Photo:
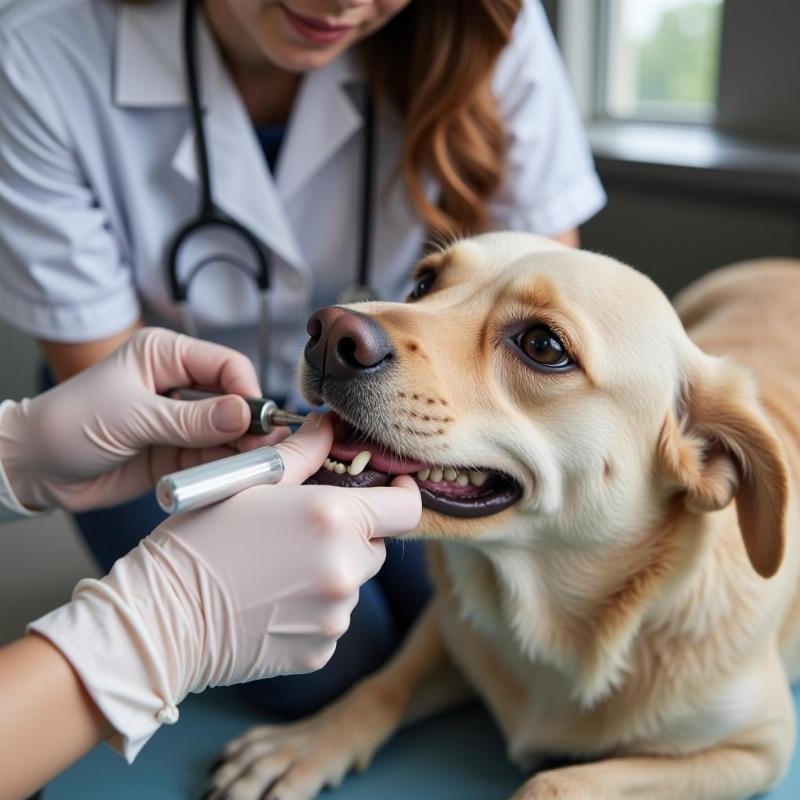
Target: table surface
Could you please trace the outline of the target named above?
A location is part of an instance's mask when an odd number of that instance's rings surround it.
[[[366,773],[349,776],[338,790],[324,792],[325,800],[450,800],[501,800],[510,796],[524,778],[506,759],[502,741],[488,714],[475,704],[418,725],[399,734],[378,753]],[[236,689],[217,689],[187,699],[181,707],[181,719],[175,726],[164,726],[142,752],[133,766],[129,766],[107,746],[99,746],[49,785],[43,793],[43,800],[75,800],[89,798],[112,798],[116,800],[198,800],[207,788],[207,771],[225,743],[252,724],[265,721],[258,711],[241,699]],[[796,752],[792,768],[780,788],[767,795],[772,800],[796,800],[800,795],[800,755]],[[800,702],[800,688],[794,692],[796,705]]]

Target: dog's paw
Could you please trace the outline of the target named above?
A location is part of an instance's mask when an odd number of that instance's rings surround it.
[[[348,772],[364,770],[375,751],[396,727],[400,720],[404,706],[404,695],[392,687],[382,687],[379,681],[365,681],[333,705],[306,720],[284,725],[261,725],[253,728],[227,745],[222,760],[212,775],[213,788],[207,800],[304,800],[310,800],[326,787],[339,785]]]
[[[583,780],[580,773],[567,768],[544,771],[536,775],[524,784],[513,796],[510,800],[600,800],[601,796],[594,787]]]
[[[338,786],[349,771],[357,765],[357,752],[348,744],[350,738],[331,717],[322,714],[297,723],[282,725],[265,725],[254,727],[227,745],[221,762],[214,772],[212,778],[213,791],[206,797],[215,800],[310,800],[327,786]]]

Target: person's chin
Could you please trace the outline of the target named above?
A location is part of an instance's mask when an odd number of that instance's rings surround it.
[[[272,49],[268,54],[269,59],[284,71],[296,73],[304,73],[320,69],[331,64],[348,46],[339,46],[329,49],[306,48],[295,45],[289,47],[285,46]]]

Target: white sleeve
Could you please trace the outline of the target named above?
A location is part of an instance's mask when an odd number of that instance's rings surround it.
[[[16,497],[2,463],[2,452],[0,452],[0,524],[18,519],[24,517],[34,516],[38,512],[34,512],[24,507]],[[12,401],[0,402],[0,424],[2,424],[3,413],[4,409],[10,406]]]
[[[492,226],[497,229],[524,230],[550,236],[559,234],[584,222],[605,205],[605,194],[595,171],[587,140],[560,54],[539,0],[524,0],[523,7],[515,24],[511,41],[500,57],[493,76],[493,88],[508,139],[505,180],[489,208]]]
[[[129,265],[123,262],[109,224],[109,220],[81,166],[71,135],[52,98],[59,86],[36,59],[36,43],[25,40],[18,34],[0,31],[0,317],[18,329],[40,338],[76,342],[104,338],[128,327],[141,315]]]

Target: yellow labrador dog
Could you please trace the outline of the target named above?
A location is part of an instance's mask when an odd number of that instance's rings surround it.
[[[499,233],[462,241],[422,261],[409,304],[375,303],[325,309],[311,318],[302,379],[307,397],[331,405],[340,416],[331,458],[316,480],[347,485],[376,485],[401,472],[415,474],[426,508],[417,535],[428,538],[436,597],[395,659],[322,713],[295,724],[257,727],[230,744],[213,781],[232,800],[306,800],[367,762],[403,722],[444,709],[472,690],[486,702],[502,731],[511,758],[533,774],[513,797],[522,800],[546,798],[745,798],[776,785],[791,759],[795,722],[788,682],[800,672],[800,586],[798,566],[800,447],[800,264],[774,261],[744,264],[711,274],[686,291],[674,308],[648,278],[616,261],[525,234]],[[534,774],[538,762],[556,754],[581,762]]]

